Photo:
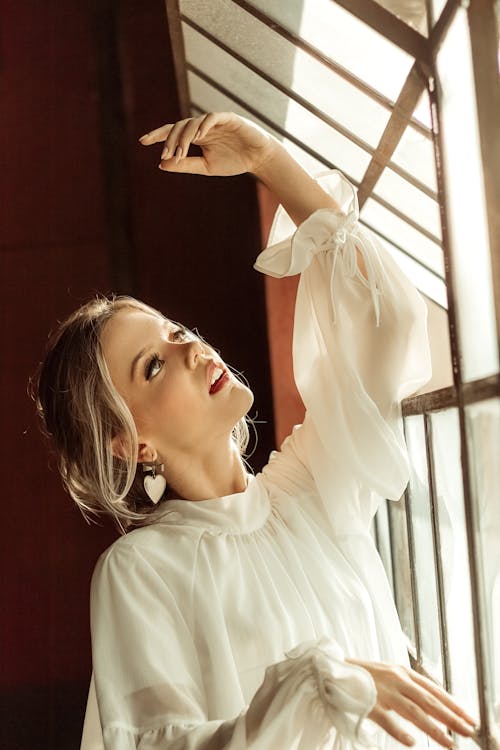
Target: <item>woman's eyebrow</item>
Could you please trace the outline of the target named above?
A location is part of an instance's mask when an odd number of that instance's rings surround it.
[[[132,362],[131,369],[131,381],[133,381],[136,375],[135,371],[138,363],[148,350],[153,349],[154,344],[149,344],[140,350],[134,358]],[[162,327],[167,328],[167,335],[169,334],[171,329],[175,328],[175,326],[170,320],[166,319],[162,323]]]
[[[135,377],[136,373],[135,372],[137,365],[140,360],[148,350],[152,348],[152,345],[148,345],[139,351],[139,352],[134,358],[132,362],[131,369],[131,380],[133,381]]]

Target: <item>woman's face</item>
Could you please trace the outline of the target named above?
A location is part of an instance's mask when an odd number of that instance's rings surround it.
[[[209,454],[222,441],[227,441],[235,424],[246,414],[253,401],[253,393],[235,378],[213,349],[177,324],[163,318],[135,308],[125,308],[116,313],[106,324],[101,335],[101,346],[113,383],[131,410],[139,436],[139,443],[144,443],[155,449],[161,458],[169,460],[175,453],[202,457]],[[222,373],[222,378],[212,386],[213,379]]]

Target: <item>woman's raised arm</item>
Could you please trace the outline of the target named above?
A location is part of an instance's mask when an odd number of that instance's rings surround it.
[[[297,226],[318,208],[333,208],[339,210],[339,206],[293,158],[275,138],[247,119],[230,112],[214,112],[199,117],[185,119],[173,124],[167,124],[140,138],[142,145],[150,145],[160,142],[165,142],[160,164],[161,169],[168,172],[181,172],[217,176],[227,176],[251,171],[274,193]],[[203,156],[187,157],[191,142],[202,148]]]
[[[339,205],[321,187],[316,180],[306,172],[274,137],[252,122],[231,112],[214,112],[195,118],[189,118],[165,125],[139,138],[142,145],[164,144],[159,166],[163,171],[199,174],[210,176],[227,176],[251,172],[273,192],[292,220],[297,226],[318,209],[328,208],[340,211]],[[189,147],[193,143],[202,148],[202,156],[187,156]],[[361,253],[357,250],[358,264],[362,273],[366,278],[366,270]]]

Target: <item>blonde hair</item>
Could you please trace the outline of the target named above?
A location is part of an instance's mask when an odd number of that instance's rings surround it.
[[[138,437],[132,414],[113,384],[101,349],[100,338],[104,326],[116,313],[125,308],[137,309],[164,318],[159,311],[129,296],[96,297],[79,308],[50,336],[46,355],[31,386],[31,391],[41,418],[43,432],[52,439],[57,454],[59,471],[66,489],[77,505],[88,524],[91,516],[110,515],[122,535],[132,526],[144,526],[155,522],[165,511],[165,502],[172,496],[168,488],[161,502],[154,506],[144,491],[141,467],[137,465]],[[233,428],[233,438],[243,456],[248,443],[249,433],[246,418],[242,418]],[[112,451],[112,437],[121,436],[128,449],[128,459],[117,458]]]

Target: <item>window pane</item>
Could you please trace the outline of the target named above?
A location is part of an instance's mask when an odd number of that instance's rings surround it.
[[[313,149],[358,183],[362,178],[370,160],[368,154],[343,137],[298,105],[296,105],[278,91],[249,71],[241,70],[242,89],[235,85],[231,87],[238,96],[257,108],[272,121],[278,124],[283,120],[281,107],[289,107],[289,117],[295,127],[289,125],[286,129],[303,143],[311,145]],[[191,101],[207,112],[229,110],[255,121],[274,134],[312,175],[329,168],[282,137],[233,101],[208,84],[194,73],[188,72],[188,82]],[[252,86],[257,89],[259,98],[255,101],[243,86],[248,82],[252,82]]]
[[[372,146],[376,146],[389,118],[389,111],[309,55],[296,47],[271,29],[228,0],[213,0],[209,3],[201,3],[197,0],[184,0],[182,4],[183,11],[230,48],[319,109]],[[190,45],[200,41],[190,34],[186,46],[188,59],[192,60],[192,55],[197,53]],[[204,60],[198,52],[198,65],[208,73]],[[216,78],[221,84],[225,71],[217,70]],[[234,63],[228,55],[224,66],[234,67]]]
[[[415,110],[413,114],[414,118],[424,125],[430,130],[432,130],[432,123],[430,106],[428,94],[427,90],[424,90]],[[430,140],[432,140],[432,136],[430,136]]]
[[[435,169],[434,150],[432,142],[410,125],[405,131],[392,157],[392,161],[412,175],[431,190],[437,193],[437,182]]]
[[[427,25],[426,4],[425,0],[412,0],[403,2],[394,0],[377,0],[378,4],[382,6],[387,10],[395,15],[423,35],[427,35]]]
[[[369,199],[364,205],[361,213],[363,217],[389,239],[401,246],[417,259],[444,278],[444,259],[441,246],[434,242],[383,206],[375,200]]]
[[[463,376],[466,381],[487,376],[498,371],[499,363],[491,276],[490,255],[484,198],[483,179],[476,116],[476,108],[466,13],[463,8],[458,8],[453,22],[438,55],[438,65],[443,141],[443,161],[445,170],[449,224],[460,338],[463,360]]]
[[[425,667],[442,683],[443,677],[442,670],[437,593],[435,571],[435,554],[432,529],[429,493],[429,486],[423,417],[419,415],[405,418],[405,432],[411,463],[409,494],[411,501],[411,514],[415,544],[415,573],[418,599],[421,636],[422,658]]]
[[[461,465],[458,411],[454,408],[432,414],[433,453],[440,534],[440,552],[443,571],[446,608],[448,641],[452,691],[459,702],[474,716],[479,716],[475,661],[468,549],[467,545]]]
[[[441,228],[439,208],[438,203],[423,192],[409,183],[389,168],[386,168],[375,186],[374,193],[382,198],[430,233],[439,241],[441,237]]]
[[[303,0],[301,15],[297,10],[297,3],[280,0],[251,0],[251,4],[278,21],[287,28],[296,32],[305,40],[333,59],[343,67],[391,100],[396,100],[413,63],[413,58],[339,6],[329,0]]]
[[[496,720],[500,723],[500,459],[500,399],[496,398],[477,403],[466,407],[468,439],[468,446],[474,497],[479,527],[480,546],[482,553],[482,566],[485,606],[486,632],[488,640],[486,658],[487,667],[490,671],[489,678],[492,689],[492,714],[496,703]]]
[[[381,558],[394,595],[394,588],[391,551],[391,537],[387,504],[391,501],[384,501],[379,507],[379,509],[374,519],[375,533],[375,539],[379,553]]]
[[[419,263],[412,257],[393,245],[387,238],[386,230],[392,233],[390,221],[385,221],[382,213],[391,214],[373,201],[368,200],[361,212],[361,219],[376,234],[406,275],[419,290],[442,307],[447,309],[447,293],[444,281]],[[415,245],[408,242],[404,232],[402,232],[398,244],[413,253]],[[377,228],[381,234],[376,233]]]
[[[395,562],[393,568],[395,577],[393,581],[396,605],[403,631],[413,645],[416,640],[414,625],[413,604],[412,595],[409,550],[406,516],[406,505],[404,495],[398,502],[388,501],[387,505],[391,538],[392,558]]]

